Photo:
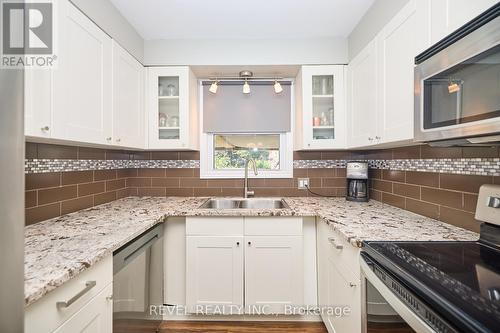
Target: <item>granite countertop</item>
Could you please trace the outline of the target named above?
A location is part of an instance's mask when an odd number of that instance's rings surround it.
[[[197,208],[208,198],[194,198],[172,197],[163,198],[143,197],[129,197],[25,227],[25,305],[29,305],[86,269],[156,224],[164,221],[171,216],[317,216],[337,230],[354,246],[360,247],[363,240],[375,240],[386,241],[405,240],[409,241],[474,240],[478,239],[478,234],[375,201],[364,203],[347,202],[344,198],[319,198],[303,197],[285,198],[291,209],[246,210],[229,210],[203,209]]]

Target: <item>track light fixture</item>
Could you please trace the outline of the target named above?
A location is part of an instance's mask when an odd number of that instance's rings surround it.
[[[283,89],[280,83],[276,80],[275,79],[274,88],[275,93],[279,94],[280,93],[284,90]]]
[[[272,77],[266,76],[258,77],[254,77],[252,72],[248,70],[240,71],[238,76],[223,76],[220,82],[221,77],[214,77],[208,78],[211,82],[208,90],[215,95],[217,93],[219,85],[226,85],[224,84],[232,85],[226,81],[233,81],[239,82],[243,81],[242,93],[247,94],[251,94],[251,89],[249,81],[253,79],[256,83],[256,85],[272,85],[275,93],[278,94],[282,93],[284,89],[283,88],[281,83],[278,81],[283,79],[279,77]]]
[[[243,86],[243,93],[245,94],[249,94],[251,91],[250,86],[247,79],[245,77],[245,82]]]
[[[211,85],[209,89],[210,92],[214,94],[218,93],[217,92],[218,86],[218,80],[216,79]]]

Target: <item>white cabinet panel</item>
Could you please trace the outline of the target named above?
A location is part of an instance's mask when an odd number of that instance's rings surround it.
[[[302,236],[245,236],[245,244],[246,250],[245,261],[245,305],[247,309],[260,309],[264,311],[270,311],[277,314],[285,313],[285,305],[297,305],[299,306],[303,304],[303,289]]]
[[[44,70],[36,69],[25,69],[25,79],[24,83],[25,91],[24,97],[25,119],[25,135],[28,136],[50,138],[53,127],[52,101],[53,83],[53,71],[49,69]]]
[[[187,65],[175,67],[148,68],[147,97],[147,104],[149,136],[149,148],[154,149],[198,149],[199,145],[197,102],[197,79]]]
[[[60,1],[59,6],[59,41],[58,68],[54,70],[54,85],[53,118],[54,128],[51,134],[54,138],[102,144],[111,143],[112,121],[112,92],[111,88],[112,68],[112,39],[74,6],[66,1]]]
[[[414,95],[414,58],[421,50],[423,45],[427,44],[428,33],[426,31],[428,24],[421,20],[426,17],[418,13],[425,13],[425,1],[420,1],[421,9],[417,4],[417,0],[412,0],[387,24],[377,37],[378,58],[377,65],[379,72],[377,83],[379,90],[377,125],[376,143],[386,143],[413,139]]]
[[[216,305],[222,309],[226,305],[228,310],[233,306],[243,306],[243,266],[244,262],[243,237],[238,237],[234,236],[228,237],[188,236],[186,242],[186,303],[188,310],[194,312],[197,306],[212,306]],[[209,311],[209,308],[204,309]]]
[[[112,326],[113,309],[111,296],[113,291],[112,284],[109,284],[106,288],[97,295],[88,303],[84,306],[53,333],[111,333],[113,329]]]
[[[497,0],[441,0],[435,1],[431,1],[432,28],[431,33],[432,43],[435,43],[462,26],[498,2]]]
[[[134,148],[145,148],[146,139],[145,134],[144,86],[144,67],[125,50],[113,41],[113,144]]]
[[[331,256],[327,261],[327,293],[328,305],[333,306],[338,306],[344,309],[336,314],[331,314],[326,316],[326,324],[329,328],[331,332],[340,333],[348,332],[351,333],[361,333],[361,304],[360,283],[359,279],[346,278],[339,269],[336,262]]]
[[[376,42],[374,39],[352,60],[348,67],[348,126],[348,138],[349,146],[355,147],[358,146],[365,146],[373,143],[376,135],[377,111],[377,99],[378,85],[372,83],[377,81],[377,65]]]
[[[323,65],[319,66],[302,66],[297,78],[296,85],[296,140],[295,150],[345,148],[346,142],[346,121],[344,75],[345,66],[341,65]]]

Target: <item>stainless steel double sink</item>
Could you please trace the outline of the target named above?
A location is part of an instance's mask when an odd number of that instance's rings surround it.
[[[239,199],[219,198],[211,198],[202,204],[199,208],[202,209],[289,209],[288,205],[284,199],[266,198],[243,198]]]

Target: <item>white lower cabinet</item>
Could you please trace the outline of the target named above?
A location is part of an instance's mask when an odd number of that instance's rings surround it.
[[[282,313],[286,313],[286,306],[302,305],[303,295],[303,285],[302,236],[245,236],[245,303],[250,312],[262,310],[263,312]]]
[[[83,307],[55,331],[55,333],[112,333],[112,319],[113,315],[112,306],[112,302],[109,298],[113,291],[112,283],[108,285],[108,286]]]
[[[355,248],[346,241],[340,235],[324,222],[319,220],[317,223],[318,279],[318,295],[320,307],[323,307],[322,318],[325,325],[330,333],[361,333],[361,294],[359,264],[359,249]]]
[[[113,307],[112,294],[113,265],[112,256],[109,256],[96,264],[27,307],[25,311],[25,333],[31,333],[72,332],[112,333],[112,311]]]
[[[188,236],[186,242],[187,250],[186,277],[187,275],[186,288],[186,299],[189,312],[209,312],[223,309],[230,310],[232,306],[243,306],[243,269],[244,263],[243,240],[243,236]]]
[[[228,314],[284,314],[287,305],[303,305],[304,299],[303,247],[302,218],[269,218],[265,217],[253,218],[197,218],[186,218],[186,306],[191,313],[197,309],[199,313],[214,311],[224,311]]]

